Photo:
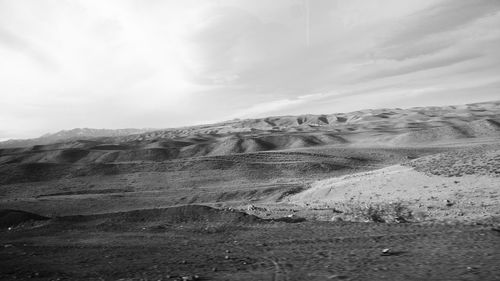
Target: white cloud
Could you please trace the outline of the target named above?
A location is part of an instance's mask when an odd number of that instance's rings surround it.
[[[291,98],[276,100],[269,101],[256,104],[250,107],[240,111],[230,117],[230,119],[236,118],[255,117],[262,117],[272,115],[289,108],[295,107],[307,104],[312,102],[324,100],[330,97],[338,95],[338,93],[334,92],[332,93],[320,93],[304,95],[299,96],[295,98]]]
[[[235,114],[228,119],[240,118],[257,117],[261,117],[265,116],[270,115],[274,112],[284,109],[293,105],[301,104],[305,100],[297,99],[282,99],[254,105]]]

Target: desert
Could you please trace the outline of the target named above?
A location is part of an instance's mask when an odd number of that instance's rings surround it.
[[[159,130],[112,132],[78,129],[76,136],[67,130],[51,140],[48,134],[41,139],[0,142],[0,280],[344,280],[500,280],[500,101],[493,101],[466,105],[362,110],[353,112],[319,115],[285,116],[236,120],[206,125]]]
[[[499,281],[500,273],[500,0],[147,0],[0,0],[0,280],[77,281],[316,281],[339,280],[362,281]]]

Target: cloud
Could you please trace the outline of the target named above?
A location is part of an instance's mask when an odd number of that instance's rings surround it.
[[[268,101],[254,105],[250,107],[238,112],[230,117],[235,118],[241,118],[255,116],[266,116],[274,114],[285,109],[300,106],[312,102],[324,100],[330,97],[338,95],[338,93],[333,92],[331,93],[318,93],[299,96],[295,98]]]
[[[285,109],[285,108],[302,103],[304,102],[298,99],[297,99],[285,99],[281,100],[277,100],[259,104],[254,105],[235,114],[230,119],[236,118],[253,117],[264,116],[272,114],[274,112]]]
[[[427,56],[423,58],[408,59],[403,62],[395,63],[394,61],[386,63],[384,69],[377,69],[377,71],[366,76],[365,79],[370,79],[384,78],[403,75],[407,75],[413,73],[421,71],[426,71],[438,68],[448,67],[457,64],[469,61],[481,57],[481,54],[446,54],[448,55],[441,56],[437,55],[433,56]]]
[[[16,35],[0,27],[0,47],[2,46],[6,47],[15,52],[21,53],[31,58],[47,70],[52,70],[57,68],[57,62],[48,54],[39,47],[33,44],[19,36]]]
[[[447,0],[425,9],[414,14],[402,24],[399,27],[389,38],[384,44],[387,46],[401,44],[407,45],[413,42],[421,40],[429,36],[455,30],[463,27],[481,18],[497,13],[500,9],[500,3],[496,0],[461,1]]]
[[[294,47],[293,39],[296,35],[284,25],[274,22],[267,23],[249,12],[239,8],[229,6],[225,7],[212,7],[198,14],[187,26],[185,38],[186,49],[183,53],[187,69],[195,82],[203,84],[233,84],[246,79],[245,75],[248,71],[275,64],[293,51]]]
[[[466,28],[479,20],[492,15],[498,6],[496,2],[483,0],[476,6],[455,1],[426,1],[417,6],[414,2],[396,1],[385,2],[381,5],[355,1],[350,2],[310,1],[310,45],[305,42],[306,17],[303,2],[285,2],[289,8],[270,5],[279,16],[270,19],[244,6],[235,7],[225,0],[220,6],[209,7],[198,16],[193,24],[196,28],[189,30],[188,47],[185,53],[193,82],[201,84],[238,85],[243,86],[247,85],[249,94],[256,86],[270,92],[293,97],[309,92],[338,90],[351,84],[440,68],[444,68],[483,57],[482,50],[459,49],[456,45],[462,45],[464,34],[456,33],[444,36],[437,34]],[[284,14],[289,11],[288,19]],[[460,11],[470,7],[468,11]]]
[[[4,106],[0,113],[3,135],[35,135],[41,132],[78,127],[171,127],[231,118],[302,113],[325,113],[380,106],[388,107],[414,103],[455,102],[452,92],[460,93],[463,100],[478,101],[491,96],[494,83],[499,82],[500,2],[493,0],[464,1],[436,0],[393,0],[375,1],[353,0],[299,0],[228,0],[142,1],[130,0],[40,1],[36,0],[0,1],[0,97]]]
[[[500,13],[484,16],[461,26],[453,31],[449,31],[442,34],[429,34],[419,41],[410,41],[403,44],[386,47],[384,40],[375,45],[373,53],[366,62],[353,67],[352,75],[346,78],[348,90],[354,87],[360,89],[378,87],[389,87],[393,85],[418,85],[416,86],[446,83],[451,79],[454,83],[463,84],[464,78],[472,81],[493,76],[500,59],[496,46],[500,41],[500,34],[495,27],[500,23]],[[476,73],[481,69],[481,74]]]

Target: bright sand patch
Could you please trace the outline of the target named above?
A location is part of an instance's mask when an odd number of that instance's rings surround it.
[[[460,220],[477,219],[500,215],[500,178],[482,175],[466,175],[459,177],[448,177],[429,175],[417,171],[410,167],[396,165],[374,171],[360,173],[314,182],[311,188],[289,198],[292,203],[314,206],[334,206],[338,204],[344,204],[404,202],[414,210],[424,212],[427,216],[437,219],[445,219],[456,218]]]

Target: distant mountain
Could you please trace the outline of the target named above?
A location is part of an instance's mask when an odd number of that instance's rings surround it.
[[[94,140],[94,144],[76,144],[60,146],[66,148],[75,146],[79,148],[96,145],[115,145],[122,144],[121,148],[154,150],[153,154],[158,153],[158,149],[167,151],[168,158],[214,155],[288,149],[303,147],[334,144],[343,145],[347,144],[409,146],[471,138],[500,137],[500,100],[466,105],[418,107],[405,109],[397,108],[368,109],[345,113],[313,115],[309,114],[293,116],[279,116],[255,119],[233,120],[211,124],[164,129],[122,129],[118,130],[100,129],[76,129],[50,134],[35,139],[0,141],[0,148],[24,147],[81,140]],[[101,147],[98,147],[98,151],[107,151]],[[113,150],[121,150],[114,146]]]
[[[149,144],[153,142],[185,139],[190,144],[194,138],[204,145],[220,141],[240,144],[244,139],[253,142],[263,137],[293,138],[299,135],[303,137],[309,134],[323,135],[327,143],[340,141],[342,143],[370,143],[410,145],[432,141],[477,137],[491,137],[500,135],[500,101],[486,102],[462,105],[417,107],[404,109],[394,108],[368,109],[345,113],[323,114],[318,115],[308,114],[292,116],[277,116],[253,119],[238,119],[212,124],[157,130],[144,133],[118,137],[108,141],[119,143],[133,143],[144,142]],[[260,144],[256,146],[280,148],[284,143],[278,144]],[[319,143],[324,141],[308,140],[302,140],[306,144]],[[248,144],[248,148],[255,148],[255,144]],[[231,140],[225,138],[229,136]]]
[[[82,128],[76,128],[69,130],[64,130],[54,133],[49,133],[37,138],[29,139],[13,139],[1,142],[0,143],[0,148],[24,147],[38,145],[42,145],[60,142],[79,140],[85,140],[106,137],[117,137],[136,134],[141,134],[152,130],[154,129],[134,129],[130,128],[124,129],[104,129]]]

